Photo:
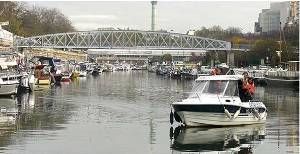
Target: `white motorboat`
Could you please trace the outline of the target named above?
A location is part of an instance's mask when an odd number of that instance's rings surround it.
[[[277,69],[270,69],[267,71],[266,72],[265,77],[267,85],[267,86],[272,87],[290,87],[295,89],[299,89],[299,61],[287,61],[289,62],[285,63],[284,69],[281,68]]]
[[[241,88],[239,82],[244,76],[238,75],[217,75],[213,76],[201,76],[196,79],[194,87],[188,98],[181,101],[172,103],[172,111],[170,115],[170,120],[173,124],[173,115],[175,120],[181,122],[187,126],[217,125],[219,126],[240,125],[262,123],[266,121],[267,114],[267,110],[263,102],[259,101],[248,100],[247,102],[242,102],[239,93],[239,88]]]
[[[0,78],[0,95],[13,95],[17,93],[17,89],[19,84],[19,79],[18,81],[19,76],[6,74],[5,75],[1,75]]]
[[[17,91],[19,84],[19,79],[21,76],[21,74],[17,72],[17,65],[16,61],[13,60],[15,59],[11,59],[12,55],[10,54],[2,54],[0,57],[0,95],[13,95],[17,93]]]
[[[77,70],[79,73],[79,77],[86,77],[87,75],[87,64],[83,62],[81,62],[77,64],[79,65],[77,66],[80,66],[75,68],[79,70]]]

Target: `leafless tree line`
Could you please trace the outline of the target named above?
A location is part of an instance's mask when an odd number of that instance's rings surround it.
[[[9,26],[3,26],[3,28],[17,35],[26,37],[29,36],[41,35],[45,34],[65,32],[73,31],[75,30],[70,21],[67,17],[58,10],[54,8],[47,8],[31,6],[24,2],[0,1],[0,22],[9,21]]]

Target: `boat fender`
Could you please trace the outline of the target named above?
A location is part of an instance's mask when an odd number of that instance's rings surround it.
[[[236,119],[238,116],[240,112],[241,108],[241,106],[235,113],[232,118],[232,119]]]
[[[172,125],[174,121],[173,120],[173,113],[171,109],[170,116],[170,124]]]
[[[178,112],[174,112],[174,119],[178,122],[182,122],[181,118],[180,117],[177,113]]]
[[[254,116],[260,120],[261,119],[257,109],[253,109],[253,112]]]
[[[231,119],[231,115],[229,111],[224,107],[224,112],[226,116],[230,119]]]
[[[169,136],[172,141],[174,134],[174,132],[173,127],[170,127],[170,129]]]
[[[181,129],[180,125],[178,128],[177,126],[174,130],[174,139],[175,141],[180,133]]]

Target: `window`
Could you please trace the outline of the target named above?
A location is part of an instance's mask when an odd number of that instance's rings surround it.
[[[238,90],[237,81],[229,81],[228,87],[227,88],[225,92],[225,96],[238,96]]]
[[[198,98],[197,93],[200,93],[203,88],[208,81],[196,81],[192,89],[192,91],[190,95],[189,94],[189,98],[197,98],[197,96]]]
[[[210,80],[206,85],[203,91],[203,93],[218,94],[222,94],[224,92],[226,85],[226,83],[229,81],[214,80]]]

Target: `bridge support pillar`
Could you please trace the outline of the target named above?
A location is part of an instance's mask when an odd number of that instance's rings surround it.
[[[230,68],[233,67],[234,67],[234,52],[232,51],[226,51],[227,55],[227,64]]]

